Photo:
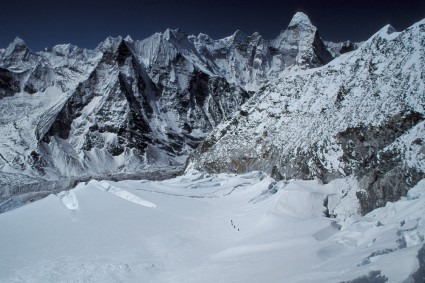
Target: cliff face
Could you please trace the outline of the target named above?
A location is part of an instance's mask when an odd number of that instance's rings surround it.
[[[407,190],[425,176],[425,149],[424,145],[425,123],[425,94],[424,81],[425,59],[425,22],[421,21],[399,34],[390,26],[385,27],[355,51],[341,56],[324,67],[287,76],[264,86],[235,114],[215,129],[199,147],[190,162],[190,167],[213,172],[244,172],[252,170],[264,170],[279,179],[299,178],[304,179],[318,178],[325,182],[350,175],[356,176],[362,190],[357,193],[364,213],[406,194]]]

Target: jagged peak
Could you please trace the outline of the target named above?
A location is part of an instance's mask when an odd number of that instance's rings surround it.
[[[313,26],[309,18],[305,13],[301,12],[297,12],[292,18],[288,26],[289,27],[293,27],[301,25]]]
[[[172,29],[168,28],[164,33],[164,37],[166,40],[170,40],[175,39],[173,40],[179,41],[183,39],[187,39],[187,36],[185,32],[178,28],[176,29]]]
[[[255,32],[250,36],[253,37],[261,37],[261,34],[259,32]]]
[[[254,32],[250,37],[252,41],[256,41],[261,40],[262,37],[260,33],[258,32]]]
[[[118,35],[120,36],[115,37],[109,36],[105,39],[103,43],[107,45],[110,45],[115,43],[119,43],[123,40],[122,36]]]
[[[5,53],[8,54],[12,53],[16,48],[17,47],[21,47],[19,48],[20,50],[24,49],[28,49],[28,47],[24,41],[24,40],[17,36],[9,45],[6,49]]]
[[[67,44],[59,44],[54,46],[51,50],[56,53],[58,53],[64,55],[67,53],[69,53],[72,49],[77,48],[77,47],[69,43]]]
[[[200,40],[204,41],[211,40],[211,37],[208,35],[204,33],[199,33],[198,37],[196,37]]]
[[[399,34],[394,27],[389,24],[387,24],[372,36],[367,42],[371,42],[372,41],[376,38],[382,38],[391,39],[395,37]]]
[[[247,37],[247,35],[243,32],[240,30],[236,30],[236,31],[231,37],[234,42],[241,42],[246,41]]]
[[[17,36],[12,43],[14,45],[26,45],[25,41],[18,36]]]
[[[384,29],[386,29],[386,32],[387,34],[391,34],[398,31],[391,25],[389,24],[385,26],[384,25]]]
[[[204,43],[208,43],[212,41],[212,38],[208,35],[203,33],[199,33],[196,37],[196,35],[190,35],[187,37],[190,42],[195,43],[199,43],[203,44]]]
[[[111,49],[116,49],[120,44],[123,40],[122,36],[115,37],[109,36],[104,41],[100,43],[96,49],[97,49],[101,51],[105,51]]]
[[[129,42],[134,42],[130,35],[127,35],[124,39],[124,41]]]

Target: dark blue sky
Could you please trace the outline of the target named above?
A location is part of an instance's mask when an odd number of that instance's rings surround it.
[[[213,1],[173,0],[105,0],[101,1],[55,0],[14,0],[1,2],[0,17],[0,48],[5,47],[17,36],[23,38],[32,50],[36,51],[62,43],[70,43],[87,48],[93,48],[108,36],[129,35],[134,39],[144,39],[155,32],[164,31],[167,27],[180,28],[189,34],[207,33],[214,38],[226,37],[238,29],[248,34],[258,31],[266,38],[273,38],[287,26],[293,14],[297,11],[304,11],[319,29],[321,35],[325,40],[340,41],[348,39],[358,41],[366,39],[386,24],[391,24],[398,30],[402,30],[425,17],[425,0],[413,1],[338,0],[315,1],[311,0],[286,1],[270,0],[247,1],[219,0]]]

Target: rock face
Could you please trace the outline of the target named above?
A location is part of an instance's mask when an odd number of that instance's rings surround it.
[[[326,41],[324,43],[327,49],[331,54],[334,58],[339,56],[345,53],[353,51],[359,48],[363,42],[352,42],[348,40],[346,41],[337,43]]]
[[[180,166],[184,164],[187,157],[210,132],[224,119],[229,116],[248,100],[252,89],[257,89],[267,81],[287,72],[321,66],[332,59],[317,31],[305,14],[297,13],[287,29],[272,41],[264,40],[258,33],[248,36],[239,31],[226,39],[213,40],[206,35],[188,36],[180,30],[167,30],[140,41],[134,41],[130,38],[108,38],[94,50],[81,49],[69,44],[59,45],[41,52],[32,52],[21,39],[17,38],[5,49],[0,52],[0,127],[0,171],[7,173],[16,173],[48,179],[77,176],[137,172],[151,167]]]
[[[397,34],[391,26],[385,27],[362,45],[358,50],[341,56],[323,67],[283,77],[264,86],[235,114],[217,127],[198,148],[189,163],[190,167],[215,172],[244,172],[252,170],[263,170],[278,179],[300,178],[305,179],[318,178],[326,182],[349,175],[355,175],[362,189],[358,194],[363,214],[407,194],[407,190],[425,176],[425,92],[424,81],[425,59],[425,20]]]

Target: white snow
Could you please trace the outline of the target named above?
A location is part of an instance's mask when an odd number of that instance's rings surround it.
[[[353,279],[377,270],[391,282],[401,282],[418,268],[417,251],[423,244],[425,233],[425,181],[421,182],[401,200],[374,211],[363,217],[358,215],[352,197],[357,189],[354,181],[347,179],[336,180],[326,185],[313,181],[294,180],[277,182],[262,173],[256,172],[243,175],[213,175],[190,172],[183,176],[162,182],[144,181],[93,181],[79,184],[75,189],[55,195],[0,215],[0,282],[337,282]],[[337,218],[325,218],[323,202],[327,196],[330,213],[338,213]]]
[[[301,12],[297,12],[293,17],[290,22],[289,26],[295,26],[299,24],[311,25],[311,22],[308,16],[305,14]]]

